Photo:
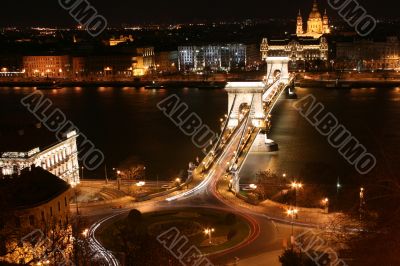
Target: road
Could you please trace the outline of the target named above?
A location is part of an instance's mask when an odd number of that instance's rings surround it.
[[[236,261],[243,265],[247,265],[246,260],[250,262],[262,257],[264,261],[268,261],[268,264],[257,264],[271,266],[280,265],[278,259],[277,255],[281,254],[284,241],[290,237],[291,231],[290,226],[286,223],[278,223],[273,221],[263,214],[252,212],[249,210],[227,204],[217,191],[217,181],[225,176],[227,165],[231,161],[235,151],[240,141],[241,135],[241,130],[238,130],[227,145],[215,164],[210,169],[202,182],[196,187],[181,194],[147,202],[126,204],[123,210],[114,210],[114,213],[103,220],[98,221],[90,230],[90,236],[93,243],[93,248],[99,252],[112,265],[118,265],[115,261],[113,256],[110,252],[106,252],[96,239],[96,230],[111,220],[119,218],[123,215],[126,215],[130,209],[135,208],[139,209],[143,213],[177,208],[190,207],[197,208],[201,207],[208,208],[216,208],[239,215],[246,219],[251,227],[251,231],[249,237],[243,242],[231,249],[215,254],[209,254],[210,260],[216,265],[232,265]],[[297,231],[305,230],[301,227],[295,227]],[[247,123],[243,123],[240,127],[245,127]]]

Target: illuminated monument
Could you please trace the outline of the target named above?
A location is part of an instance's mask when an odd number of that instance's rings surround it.
[[[314,4],[307,23],[307,31],[304,31],[303,20],[300,10],[297,19],[297,27],[296,34],[279,39],[269,40],[263,37],[260,47],[261,56],[263,61],[266,63],[269,57],[289,57],[289,67],[292,71],[299,70],[322,68],[326,67],[328,60],[328,53],[329,49],[328,45],[328,41],[325,35],[330,33],[328,17],[326,11],[323,17],[319,11],[317,2],[314,0]]]
[[[47,129],[43,128],[40,123],[34,127],[28,127],[23,130],[19,130],[17,135],[11,130],[8,132],[0,132],[0,179],[7,177],[11,177],[21,174],[22,169],[29,168],[33,165],[39,167],[59,177],[72,186],[80,183],[77,144],[77,139],[78,135],[75,131],[71,131],[58,137]]]
[[[297,19],[296,32],[297,36],[302,37],[312,37],[316,39],[320,38],[323,34],[328,34],[330,33],[329,24],[329,19],[325,10],[323,17],[319,11],[318,4],[316,0],[314,0],[313,6],[307,22],[307,31],[304,31],[303,22],[303,18],[300,11],[299,12]]]

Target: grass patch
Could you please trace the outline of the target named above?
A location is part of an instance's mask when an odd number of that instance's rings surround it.
[[[110,225],[104,229],[100,236],[100,240],[106,248],[118,252],[125,252],[124,243],[131,240],[134,241],[138,234],[154,241],[160,234],[175,226],[179,230],[181,235],[188,237],[189,241],[189,245],[193,245],[200,249],[201,253],[210,253],[234,247],[246,239],[250,232],[250,228],[246,221],[240,216],[228,213],[223,211],[211,209],[180,209],[175,211],[164,211],[160,212],[143,214],[140,219],[140,223],[134,224],[127,217]],[[212,240],[215,239],[211,246],[208,243],[209,236],[204,233],[205,228],[214,228],[212,235]],[[123,232],[136,232],[132,235],[132,239],[129,239],[130,235]]]

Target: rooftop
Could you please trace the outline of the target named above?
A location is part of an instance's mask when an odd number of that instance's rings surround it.
[[[290,38],[276,39],[267,40],[270,46],[277,45],[288,45],[290,42],[295,41],[296,41],[302,45],[319,45],[321,40],[320,39],[316,39],[312,37],[305,37],[291,36]]]
[[[51,200],[69,189],[70,185],[63,180],[40,167],[32,167],[32,169],[27,168],[23,170],[20,176],[10,178],[0,179],[0,190],[1,196],[7,203],[7,207],[13,209],[33,207],[42,204]]]
[[[47,148],[56,144],[59,142],[55,133],[49,131],[47,128],[40,124],[36,124],[20,128],[0,128],[0,157],[2,152],[28,152],[36,148],[40,148],[40,151],[47,149]],[[66,139],[64,135],[63,138]]]

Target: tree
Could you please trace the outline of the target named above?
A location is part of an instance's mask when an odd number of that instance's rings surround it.
[[[29,265],[37,262],[49,260],[52,264],[66,264],[70,259],[72,251],[72,245],[70,241],[72,230],[70,225],[63,226],[55,221],[50,221],[48,226],[41,229],[25,228],[16,230],[15,228],[7,228],[1,231],[4,233],[2,236],[4,242],[5,248],[0,259],[1,262],[16,263],[21,263]]]
[[[348,257],[352,258],[352,265],[361,265],[365,266],[374,265],[400,265],[400,258],[398,255],[400,251],[400,180],[396,174],[386,173],[388,177],[383,179],[384,171],[379,171],[382,169],[377,169],[377,174],[369,176],[364,187],[365,191],[365,204],[364,209],[360,214],[358,199],[356,199],[354,208],[346,213],[360,223],[359,228],[364,228],[352,234],[351,238],[343,239],[347,247],[345,251]],[[379,173],[379,177],[375,176]]]
[[[86,228],[89,222],[83,219],[79,216],[76,216],[74,224],[73,233],[73,256],[75,265],[80,265],[84,266],[89,265],[97,265],[96,256],[97,252],[93,250],[90,244],[90,240],[86,231],[85,235],[83,232]]]
[[[256,177],[257,179],[257,188],[255,192],[260,195],[262,199],[268,199],[266,198],[272,199],[276,194],[281,193],[283,189],[287,186],[288,182],[286,178],[278,176],[278,175],[269,170],[268,171],[264,171],[257,173]]]
[[[145,172],[146,168],[136,157],[133,157],[126,160],[122,163],[120,164],[118,168],[120,171],[120,176],[121,178],[130,179],[137,179],[142,178],[145,176]]]
[[[135,225],[140,223],[142,220],[142,214],[139,210],[135,209],[134,209],[130,211],[128,215],[128,220],[129,224],[135,224]]]
[[[326,198],[326,193],[323,187],[318,185],[311,184],[307,184],[302,187],[302,188],[297,190],[297,192],[296,201],[298,206],[310,208],[321,208],[322,206],[322,199]],[[295,192],[292,188],[288,194],[289,202],[293,203],[295,200]]]

